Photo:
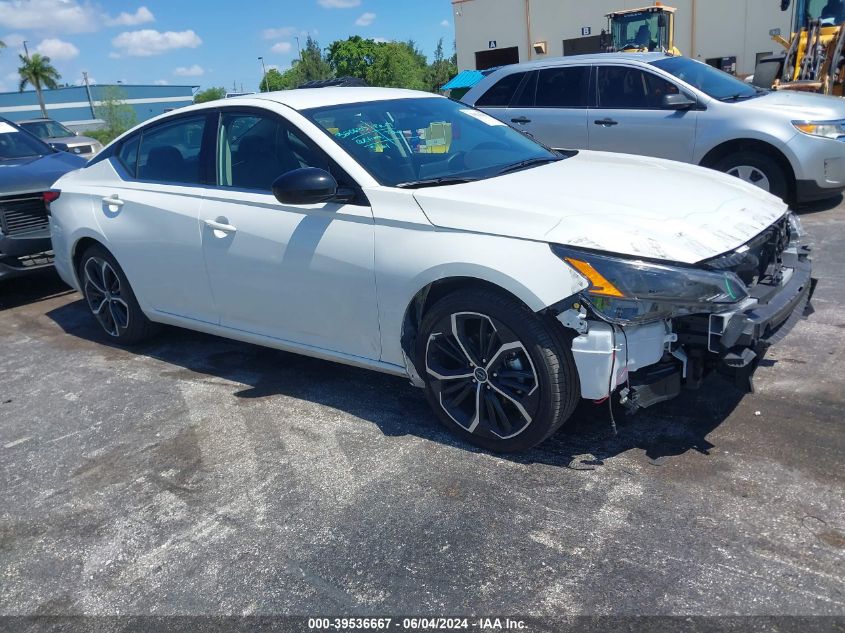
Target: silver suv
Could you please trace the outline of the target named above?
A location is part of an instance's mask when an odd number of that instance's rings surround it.
[[[36,136],[56,149],[64,151],[89,159],[96,155],[102,148],[102,144],[94,138],[83,136],[54,120],[47,118],[40,118],[16,122],[20,127]]]
[[[691,163],[723,171],[752,183],[790,202],[801,202],[832,197],[845,189],[845,100],[822,95],[761,90],[696,60],[659,53],[635,54],[626,53],[577,56],[506,66],[491,74],[465,95],[464,102],[482,109],[508,124],[523,130],[544,143],[556,149],[586,149],[653,156]]]

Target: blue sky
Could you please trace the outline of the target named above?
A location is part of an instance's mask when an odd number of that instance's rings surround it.
[[[255,90],[261,77],[259,56],[263,56],[266,65],[287,69],[297,54],[297,36],[303,44],[309,33],[324,47],[334,40],[356,34],[374,39],[403,40],[413,38],[429,57],[442,36],[447,54],[452,53],[454,30],[450,0],[138,0],[0,0],[0,38],[9,47],[0,51],[0,91],[17,91],[18,52],[22,52],[24,39],[30,51],[49,55],[62,76],[62,83],[80,84],[83,70],[97,83],[159,83],[233,87]]]

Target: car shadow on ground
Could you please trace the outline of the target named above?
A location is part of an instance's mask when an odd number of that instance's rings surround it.
[[[74,291],[61,280],[53,268],[48,268],[22,277],[18,277],[4,281],[0,281],[0,311],[6,310],[73,293]]]
[[[422,391],[413,387],[405,379],[173,327],[164,327],[155,339],[126,351],[131,354],[145,355],[174,366],[159,373],[162,379],[196,380],[208,376],[244,385],[234,385],[233,397],[250,400],[286,396],[342,411],[377,425],[385,436],[411,435],[471,452],[483,452],[457,437],[439,423],[429,408]],[[684,392],[679,398],[631,416],[614,407],[617,434],[613,433],[609,404],[581,403],[563,429],[540,446],[526,453],[497,456],[523,464],[540,463],[588,471],[601,466],[606,460],[629,450],[639,449],[655,464],[691,451],[707,454],[713,446],[706,437],[724,421],[742,399],[742,394],[717,376],[712,376],[701,390]],[[69,335],[117,350],[95,323],[83,301],[79,300],[52,310],[46,314]]]
[[[840,194],[833,197],[821,200],[800,204],[792,205],[791,209],[799,215],[806,215],[828,211],[838,207],[843,201],[843,195]]]

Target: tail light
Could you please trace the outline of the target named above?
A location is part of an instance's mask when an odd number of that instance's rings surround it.
[[[48,215],[50,214],[50,205],[53,201],[57,200],[60,196],[61,192],[60,190],[50,190],[43,192],[43,198]]]

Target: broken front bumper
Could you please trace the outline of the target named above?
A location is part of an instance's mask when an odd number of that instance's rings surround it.
[[[811,302],[818,281],[812,277],[812,262],[805,257],[795,256],[793,261],[789,263],[791,274],[783,284],[767,297],[765,303],[759,303],[749,309],[728,314],[711,315],[709,319],[708,338],[708,350],[721,356],[722,364],[718,369],[722,373],[735,379],[737,386],[753,391],[752,376],[769,347],[783,339],[800,319],[812,311]]]

